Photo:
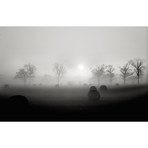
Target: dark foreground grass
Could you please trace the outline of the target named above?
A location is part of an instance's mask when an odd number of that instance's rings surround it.
[[[128,87],[115,87],[108,88],[108,92],[100,91],[101,97],[100,101],[96,102],[92,102],[90,99],[89,101],[87,95],[90,88],[84,87],[86,88],[57,88],[59,89],[53,88],[22,88],[18,87],[6,88],[1,89],[0,98],[0,120],[3,121],[148,121],[148,86],[130,86]],[[22,95],[26,97],[29,103],[28,106],[22,107],[21,105],[15,106],[10,105],[8,101],[10,97],[16,95]]]

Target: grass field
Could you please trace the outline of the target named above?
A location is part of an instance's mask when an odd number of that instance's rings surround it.
[[[54,88],[48,87],[50,88],[44,87],[32,88],[27,87],[25,88],[21,87],[1,88],[0,93],[1,118],[1,120],[26,120],[33,121],[31,120],[48,121],[84,121],[103,121],[126,120],[128,121],[133,120],[137,120],[139,121],[144,120],[148,120],[147,108],[148,104],[148,86],[143,86],[109,87],[107,91],[103,91],[99,90],[101,97],[99,102],[93,102],[88,99],[88,94],[89,88],[85,87],[65,88]],[[19,109],[17,108],[15,114],[12,109],[12,108],[7,106],[7,103],[10,97],[16,95],[21,95],[25,96],[28,100],[29,104],[29,110],[28,108],[23,112],[19,112]]]

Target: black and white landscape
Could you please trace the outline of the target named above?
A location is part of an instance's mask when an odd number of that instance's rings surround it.
[[[148,121],[148,27],[0,27],[0,120],[3,121]]]

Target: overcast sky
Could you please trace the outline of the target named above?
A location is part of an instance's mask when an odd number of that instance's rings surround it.
[[[8,74],[15,75],[16,71],[20,68],[25,64],[30,63],[36,65],[39,75],[52,73],[53,63],[58,62],[63,63],[69,72],[73,73],[77,73],[77,69],[79,65],[83,65],[85,73],[90,67],[99,64],[112,64],[115,66],[121,66],[131,59],[139,57],[146,60],[148,59],[148,27],[0,27],[0,74]]]

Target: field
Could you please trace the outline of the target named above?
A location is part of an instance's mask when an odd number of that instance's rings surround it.
[[[101,97],[99,102],[92,101],[88,99],[88,94],[89,88],[87,87],[64,88],[40,87],[33,88],[29,87],[23,88],[24,87],[19,87],[1,88],[0,93],[0,105],[1,107],[0,112],[1,112],[0,116],[2,121],[148,121],[148,113],[147,115],[148,109],[147,110],[148,102],[147,100],[148,96],[148,86],[143,86],[109,87],[107,91],[102,91],[98,89]],[[13,107],[9,105],[9,98],[15,95],[22,95],[26,97],[28,101],[28,106],[22,110],[21,105]]]

